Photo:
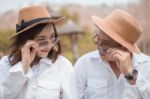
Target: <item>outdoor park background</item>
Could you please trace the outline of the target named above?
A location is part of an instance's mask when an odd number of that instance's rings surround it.
[[[63,49],[63,53],[61,53],[71,61],[75,63],[75,59],[88,52],[96,49],[96,47],[93,43],[91,37],[92,39],[92,34],[95,30],[94,25],[91,19],[91,15],[96,15],[101,17],[105,17],[115,9],[122,9],[127,11],[136,17],[136,18],[142,26],[143,30],[143,33],[137,44],[141,50],[143,52],[150,55],[150,11],[150,0],[54,0],[23,0],[0,0],[0,56],[3,55],[7,55],[8,53],[9,48],[8,48],[10,41],[9,43],[9,39],[14,33],[15,35],[15,27],[17,22],[17,18],[18,10],[23,7],[25,6],[39,4],[45,5],[54,16],[64,16],[67,18],[66,22],[70,20],[73,22],[75,28],[69,26],[64,29],[69,30],[76,35],[75,38],[70,38],[69,34],[65,34],[65,33],[61,35],[61,41]],[[77,46],[72,47],[71,39],[75,39],[75,42],[77,39],[77,44],[74,44]],[[75,54],[73,59],[73,56],[72,49],[70,48],[74,48]]]

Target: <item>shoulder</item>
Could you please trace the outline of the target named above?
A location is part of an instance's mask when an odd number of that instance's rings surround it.
[[[98,50],[90,52],[86,54],[85,54],[78,59],[76,63],[77,64],[82,62],[86,63],[84,62],[89,62],[95,60],[96,59],[100,59]]]
[[[71,65],[71,63],[66,57],[59,55],[57,59],[57,61],[61,62],[62,63],[66,64],[70,63]]]
[[[96,65],[94,64],[100,61],[100,58],[98,50],[94,51],[93,51],[86,54],[80,57],[76,62],[74,66],[74,69],[77,71],[83,71],[83,72],[90,67],[94,65]]]
[[[0,60],[0,64],[3,64],[6,63],[4,64],[8,63],[9,64],[10,63],[8,57],[9,56],[3,56]]]
[[[59,55],[56,61],[58,64],[64,68],[72,68],[73,67],[71,62],[66,58],[63,56]]]
[[[11,68],[11,64],[10,64],[8,56],[3,56],[0,60],[0,68],[4,70],[4,72],[6,68],[7,69]]]
[[[147,55],[143,53],[137,54],[133,53],[132,59],[133,63],[143,63],[150,62],[150,56]]]

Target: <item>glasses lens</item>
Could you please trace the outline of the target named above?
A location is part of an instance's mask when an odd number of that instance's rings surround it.
[[[106,55],[107,53],[108,48],[105,48],[101,47],[100,46],[99,51],[101,55]]]
[[[46,46],[49,44],[48,41],[42,41],[44,42],[39,42],[39,47]]]

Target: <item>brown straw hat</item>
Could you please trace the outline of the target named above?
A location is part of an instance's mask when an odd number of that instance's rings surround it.
[[[15,37],[19,34],[23,33],[23,32],[28,30],[34,27],[39,24],[46,23],[52,23],[56,24],[63,20],[65,18],[63,17],[55,18],[51,17],[49,13],[48,12],[48,11],[45,7],[40,5],[38,5],[34,6],[36,5],[28,7],[23,8],[19,11],[18,22],[18,24],[16,24],[16,34],[9,39],[11,39]]]
[[[115,10],[109,15],[105,18],[104,19],[96,16],[92,16],[92,19],[95,24],[96,25],[110,37],[117,42],[129,50],[129,51],[137,53],[140,53],[140,51],[135,44],[138,39],[140,36],[142,32],[142,28],[141,27],[138,23],[133,16],[126,12],[118,9]]]

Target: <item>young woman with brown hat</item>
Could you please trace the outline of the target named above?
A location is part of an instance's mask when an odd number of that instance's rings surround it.
[[[38,5],[37,6],[33,6],[27,7],[24,8],[19,11],[18,23],[16,26],[16,35],[10,38],[12,42],[10,48],[10,53],[8,56],[4,56],[0,61],[0,99],[70,99],[69,88],[69,80],[72,69],[72,65],[67,59],[62,56],[60,56],[61,52],[60,39],[58,34],[57,33],[55,26],[57,24],[64,19],[63,17],[59,18],[54,18],[50,16],[46,8],[42,6]]]
[[[94,35],[93,39],[95,42],[97,46],[98,50],[96,51],[91,52],[83,56],[76,62],[71,83],[72,89],[72,96],[76,99],[150,99],[150,57],[140,52],[135,43],[136,43],[142,32],[142,28],[141,27],[137,22],[134,17],[125,11],[117,9],[104,19],[101,18],[96,16],[92,16],[92,19],[97,28],[98,32]]]

